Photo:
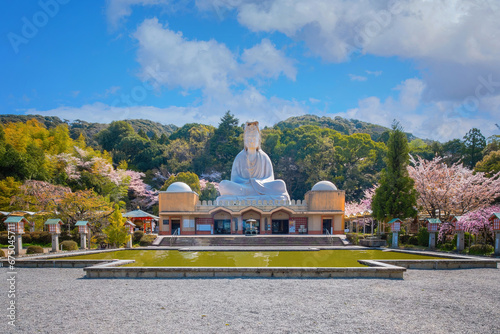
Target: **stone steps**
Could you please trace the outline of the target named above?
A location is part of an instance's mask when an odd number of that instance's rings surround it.
[[[181,236],[177,236],[172,246],[178,247],[191,246],[343,246],[343,243],[339,237],[333,237],[333,245],[330,237],[324,236],[301,236],[300,237],[292,236],[269,237],[263,236],[233,236],[221,237],[199,236],[201,237],[193,236],[185,237]],[[171,236],[161,236],[161,241],[156,245],[161,246],[170,246],[170,240]]]

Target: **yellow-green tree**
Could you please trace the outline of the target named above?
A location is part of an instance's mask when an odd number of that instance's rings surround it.
[[[122,215],[120,211],[119,207],[116,203],[114,211],[108,219],[109,225],[104,228],[103,231],[107,237],[107,242],[115,248],[120,246],[124,244],[129,240],[130,236],[125,225],[126,219]]]
[[[10,204],[13,196],[17,193],[18,189],[22,184],[21,182],[17,182],[13,177],[7,177],[3,180],[0,180],[0,210],[6,211],[10,210]]]

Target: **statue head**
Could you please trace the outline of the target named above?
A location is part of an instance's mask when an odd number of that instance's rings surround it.
[[[259,123],[256,121],[249,121],[245,123],[244,138],[244,146],[245,150],[252,149],[260,150],[261,146],[261,140],[260,131],[258,125]]]

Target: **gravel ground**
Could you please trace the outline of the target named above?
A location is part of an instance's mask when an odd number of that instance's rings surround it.
[[[500,333],[500,269],[482,269],[439,271],[411,270],[405,273],[405,280],[369,279],[120,279],[85,279],[83,269],[17,269],[16,290],[17,320],[15,329],[7,324],[8,289],[6,268],[0,268],[0,307],[2,314],[0,326],[0,333],[251,333]]]

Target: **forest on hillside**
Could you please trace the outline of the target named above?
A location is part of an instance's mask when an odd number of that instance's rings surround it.
[[[164,125],[146,120],[115,121],[110,124],[89,123],[82,121],[68,122],[55,117],[6,115],[0,116],[0,210],[22,209],[34,211],[45,210],[52,205],[61,213],[61,203],[69,203],[76,198],[89,202],[87,210],[93,209],[91,202],[110,209],[115,202],[128,209],[138,207],[153,212],[158,191],[177,179],[185,180],[204,199],[215,199],[217,182],[229,178],[233,160],[243,146],[243,123],[228,111],[221,119],[217,127],[196,123],[186,124],[179,128],[173,125]],[[262,128],[262,147],[273,162],[275,177],[285,181],[292,199],[303,199],[305,194],[318,181],[329,180],[345,191],[347,201],[360,201],[365,191],[377,183],[384,164],[390,130],[381,126],[354,120],[306,115],[288,119],[273,126]],[[478,129],[471,129],[463,138],[441,143],[417,138],[407,133],[411,155],[430,160],[437,156],[449,166],[459,162],[470,168],[492,175],[500,170],[500,135],[485,139]]]

